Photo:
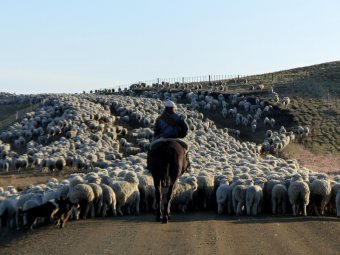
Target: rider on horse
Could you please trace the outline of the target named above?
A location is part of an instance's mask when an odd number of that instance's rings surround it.
[[[162,220],[162,223],[167,223],[170,215],[170,211],[172,195],[175,183],[182,174],[190,169],[190,162],[188,158],[188,143],[178,138],[184,138],[188,132],[188,126],[183,117],[175,113],[176,104],[170,100],[164,101],[165,109],[159,117],[157,118],[154,130],[154,139],[150,146],[147,157],[147,168],[150,172],[153,178],[157,205],[157,220]],[[167,188],[163,190],[163,192],[161,188]],[[164,205],[162,202],[164,199]]]
[[[175,112],[176,106],[174,102],[168,99],[164,101],[165,109],[159,117],[157,118],[154,129],[154,136],[153,140],[150,145],[148,153],[147,167],[149,168],[150,154],[151,150],[157,150],[157,149],[163,141],[175,140],[177,142],[183,147],[185,152],[185,157],[190,165],[188,153],[188,144],[183,140],[178,138],[183,138],[187,135],[188,131],[188,125],[181,115],[180,115]]]
[[[183,117],[179,115],[175,112],[176,108],[176,106],[174,102],[168,99],[164,102],[165,108],[165,109],[161,115],[157,118],[154,130],[154,138],[155,140],[161,137],[166,138],[183,138],[187,135],[188,131],[188,126]]]

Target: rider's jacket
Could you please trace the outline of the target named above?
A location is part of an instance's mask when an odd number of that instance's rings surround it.
[[[157,118],[154,130],[154,135],[155,139],[162,137],[165,138],[184,138],[187,134],[188,130],[188,126],[183,117],[179,115],[176,113],[169,113],[165,111]]]

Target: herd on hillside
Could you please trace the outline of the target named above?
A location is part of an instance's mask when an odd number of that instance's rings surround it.
[[[62,228],[67,220],[91,217],[119,216],[154,211],[156,206],[155,190],[152,178],[146,167],[147,152],[153,135],[153,127],[158,116],[164,109],[163,100],[168,98],[178,103],[177,111],[184,117],[189,126],[190,130],[186,140],[190,147],[189,151],[191,167],[176,183],[172,200],[172,209],[183,213],[198,210],[214,210],[221,214],[255,216],[262,213],[280,215],[340,215],[340,176],[314,172],[299,165],[295,159],[287,160],[274,156],[291,142],[297,139],[303,139],[310,135],[309,127],[298,126],[293,130],[287,131],[284,126],[276,127],[274,118],[267,117],[274,107],[267,102],[258,98],[251,99],[238,93],[226,95],[223,85],[216,89],[220,94],[196,90],[200,88],[186,86],[185,91],[176,92],[169,89],[170,85],[164,84],[146,88],[139,88],[138,94],[133,90],[121,91],[112,95],[88,94],[59,94],[15,96],[11,95],[1,95],[1,104],[11,104],[11,100],[36,102],[44,100],[40,108],[26,114],[25,118],[14,124],[0,134],[0,172],[16,171],[20,172],[35,169],[42,172],[65,171],[72,171],[67,178],[60,180],[53,178],[46,183],[28,186],[19,191],[14,186],[0,187],[0,214],[2,227],[22,229],[31,228],[42,223],[55,222]],[[249,132],[255,132],[262,122],[261,128],[266,128],[262,143],[258,144],[247,141],[241,141],[238,126],[249,127]],[[204,116],[207,111],[219,111],[221,118],[228,118],[235,121],[234,128],[217,128],[214,122]],[[281,97],[270,88],[268,92],[276,103],[287,109],[290,103],[289,97]]]

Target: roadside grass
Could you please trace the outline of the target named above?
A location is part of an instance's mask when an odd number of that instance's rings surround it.
[[[41,172],[37,170],[29,169],[31,170],[26,170],[22,172],[10,171],[12,172],[4,173],[5,172],[0,173],[0,187],[13,186],[18,190],[20,191],[24,189],[26,187],[30,185],[34,185],[39,184],[46,183],[49,179],[54,178],[61,180],[68,178],[68,176],[72,173],[78,172],[73,168],[69,168],[71,169],[64,169],[63,171],[59,172]]]
[[[335,155],[333,154],[317,154],[312,152],[304,147],[302,144],[293,143],[288,145],[284,151],[279,154],[279,156],[286,159],[290,159],[295,158],[299,162],[300,166],[306,167],[314,171],[323,172],[330,174],[340,174],[340,154]]]

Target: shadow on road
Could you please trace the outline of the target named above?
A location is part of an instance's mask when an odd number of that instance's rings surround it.
[[[301,222],[340,222],[340,219],[333,217],[323,216],[325,217],[309,216],[305,217],[301,216],[296,217],[288,216],[280,216],[264,215],[253,217],[245,216],[235,217],[237,216],[218,215],[214,212],[209,211],[205,212],[194,212],[186,214],[174,213],[172,214],[170,222],[167,224],[174,224],[186,222],[200,222],[209,224],[209,221],[222,221],[234,224],[269,224],[278,223],[285,224]],[[69,221],[64,228],[75,228],[79,230],[86,229],[100,225],[107,225],[112,223],[124,226],[124,224],[131,223],[140,225],[147,224],[162,224],[155,221],[155,215],[151,213],[145,214],[144,213],[139,216],[128,216],[116,217],[98,218],[75,221]],[[45,231],[66,231],[63,229],[59,229],[52,225],[38,227],[37,229],[25,231],[19,231],[6,228],[0,228],[0,248],[8,245],[14,241],[17,241],[29,235],[37,235]]]

